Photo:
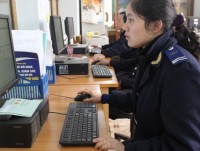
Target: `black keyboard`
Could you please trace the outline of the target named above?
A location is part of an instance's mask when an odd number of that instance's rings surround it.
[[[112,77],[112,75],[109,69],[106,65],[91,65],[91,68],[93,76],[97,78],[108,78]]]
[[[65,119],[59,143],[64,146],[92,146],[95,144],[91,141],[95,138],[99,137],[99,132],[97,106],[95,103],[87,103],[78,102],[74,103],[70,103],[67,114],[65,118]]]

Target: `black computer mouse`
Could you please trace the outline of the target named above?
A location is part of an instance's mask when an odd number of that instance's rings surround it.
[[[93,65],[94,65],[98,63],[99,62],[101,61],[99,60],[95,60],[90,63]]]
[[[79,94],[73,99],[76,101],[82,101],[87,98],[90,98],[91,97],[90,94],[84,93],[80,94]]]

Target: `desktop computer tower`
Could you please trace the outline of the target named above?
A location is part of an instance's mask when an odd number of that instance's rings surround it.
[[[49,105],[48,100],[45,99],[45,100],[41,102],[39,106],[32,116],[33,117],[25,117],[13,116],[9,119],[8,120],[0,121],[0,147],[11,148],[26,148],[31,147],[32,144],[36,138],[48,115],[49,111]]]
[[[81,56],[83,57],[72,57],[67,59],[66,62],[60,63],[56,63],[56,74],[59,75],[87,75],[88,73],[88,58],[85,56]]]
[[[88,44],[77,44],[73,45],[72,43],[71,47],[73,48],[73,54],[87,54],[88,52]]]
[[[10,120],[6,121],[0,121],[0,147],[13,147],[17,148],[22,147],[31,147],[31,146],[35,139],[41,127],[40,124],[40,119],[39,112],[36,112],[31,118],[19,117],[12,117]]]
[[[71,47],[72,49],[73,47],[73,54],[87,55],[89,50],[88,47],[88,45],[86,44],[74,44],[70,45]],[[67,54],[68,53],[67,48],[63,48],[63,51],[59,54]]]

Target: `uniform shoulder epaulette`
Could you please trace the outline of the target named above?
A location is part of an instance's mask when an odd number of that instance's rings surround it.
[[[164,51],[168,58],[171,62],[173,64],[178,64],[182,62],[186,62],[188,60],[186,56],[182,53],[178,47],[177,47],[171,46],[173,47],[170,47]]]

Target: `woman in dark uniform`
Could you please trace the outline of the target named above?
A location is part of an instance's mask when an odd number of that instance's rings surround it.
[[[94,148],[102,150],[114,149],[118,151],[196,151],[200,151],[200,64],[198,58],[200,51],[200,45],[195,33],[189,31],[184,25],[184,19],[182,15],[177,15],[173,4],[172,0],[131,0],[128,5],[126,11],[127,17],[127,21],[124,27],[126,38],[130,47],[139,48],[140,50],[138,71],[136,77],[133,87],[132,92],[123,93],[114,92],[110,95],[105,94],[101,95],[89,90],[80,91],[79,93],[90,93],[91,98],[83,100],[86,102],[96,102],[109,103],[109,105],[117,107],[127,112],[133,112],[137,123],[134,136],[130,142],[122,143],[112,138],[97,138],[93,140],[96,144]]]

